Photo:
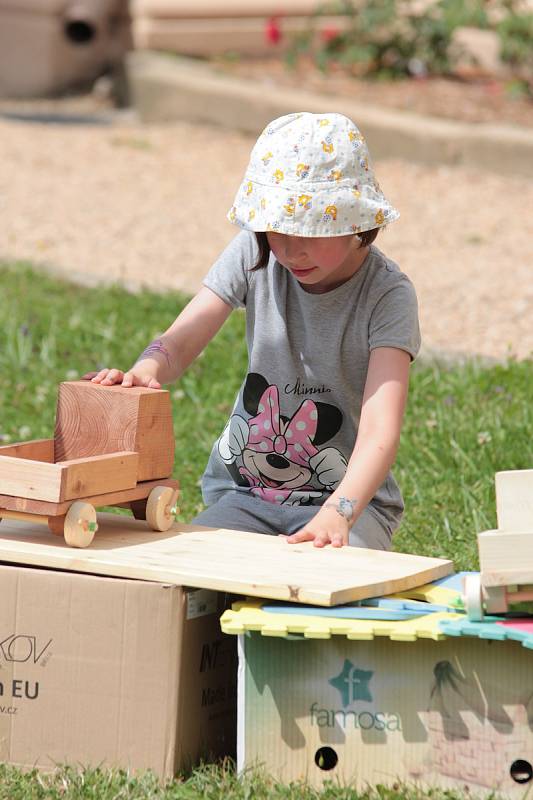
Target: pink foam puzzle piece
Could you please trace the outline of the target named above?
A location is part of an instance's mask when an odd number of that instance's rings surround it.
[[[517,630],[521,631],[521,632],[533,635],[533,619],[510,619],[508,620],[502,620],[497,622],[497,624]]]

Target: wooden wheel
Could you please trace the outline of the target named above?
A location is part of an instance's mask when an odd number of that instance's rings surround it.
[[[132,512],[135,519],[140,520],[146,520],[146,516],[147,498],[138,500],[130,501],[129,506]]]
[[[90,545],[98,528],[96,517],[96,510],[91,504],[80,501],[75,501],[70,507],[65,517],[64,526],[64,537],[67,544],[72,547],[84,548]]]
[[[465,608],[469,621],[477,622],[482,621],[484,617],[483,600],[483,596],[481,582],[481,578],[479,574],[471,574],[464,577],[464,590],[463,599]]]
[[[146,507],[146,519],[151,529],[158,531],[166,531],[171,527],[175,520],[175,515],[177,512],[176,504],[179,491],[170,487],[162,486],[156,486],[149,494]]]

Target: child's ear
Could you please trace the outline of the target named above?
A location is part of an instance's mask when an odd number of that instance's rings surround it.
[[[243,393],[243,402],[245,410],[254,417],[257,413],[260,398],[268,387],[269,384],[265,377],[258,373],[249,373],[246,378]]]
[[[343,418],[342,412],[336,407],[330,404],[315,401],[318,413],[317,430],[312,442],[316,446],[322,444],[330,439],[339,431],[342,424]]]

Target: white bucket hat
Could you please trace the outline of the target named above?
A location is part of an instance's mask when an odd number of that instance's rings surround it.
[[[305,237],[326,237],[358,233],[387,225],[399,217],[399,213],[385,198],[374,176],[365,139],[351,120],[337,113],[314,114],[303,112],[280,117],[267,126],[255,144],[245,176],[228,216],[229,220],[242,228],[258,232],[272,231]]]

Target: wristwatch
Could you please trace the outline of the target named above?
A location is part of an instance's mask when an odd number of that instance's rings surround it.
[[[355,499],[351,500],[344,497],[338,498],[336,503],[327,503],[324,505],[334,507],[337,512],[338,513],[347,520],[348,523],[351,523],[355,513],[355,505],[358,501]]]

